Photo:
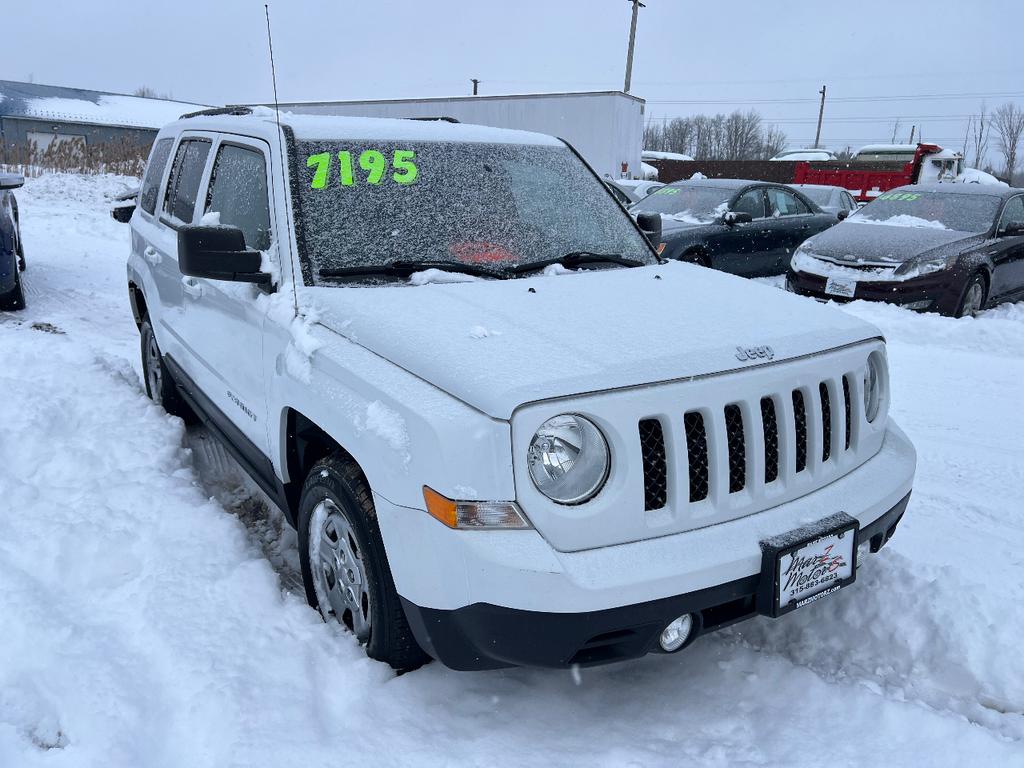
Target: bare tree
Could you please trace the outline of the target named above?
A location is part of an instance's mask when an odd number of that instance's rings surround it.
[[[977,168],[981,168],[984,162],[988,147],[990,127],[989,123],[989,119],[986,114],[986,104],[982,102],[979,114],[972,118],[972,143],[974,151],[974,156],[973,167]]]
[[[788,139],[785,133],[776,126],[772,126],[764,132],[760,155],[760,159],[769,159],[782,152],[786,147],[788,143]]]
[[[1007,103],[999,107],[993,115],[992,122],[998,137],[999,147],[1005,159],[1005,174],[1008,179],[1012,179],[1015,173],[1017,164],[1017,154],[1024,128],[1024,111],[1015,104]]]
[[[752,110],[745,113],[737,110],[730,114],[705,115],[701,114],[685,118],[675,118],[662,124],[652,121],[644,127],[644,149],[668,151],[686,154],[702,160],[709,159],[739,160],[764,159],[774,156],[784,149],[788,142],[785,134],[776,126],[766,127],[759,113]]]

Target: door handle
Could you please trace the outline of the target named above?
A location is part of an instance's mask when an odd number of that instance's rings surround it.
[[[151,246],[147,246],[144,250],[143,254],[145,259],[151,264],[155,266],[161,262],[162,258],[158,251]]]
[[[191,277],[186,276],[181,278],[184,292],[195,299],[202,297],[203,289],[196,279]]]

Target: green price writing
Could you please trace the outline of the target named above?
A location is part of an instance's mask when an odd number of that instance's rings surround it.
[[[917,200],[921,195],[917,193],[885,193],[875,198],[882,200],[904,200],[908,201]]]
[[[680,189],[669,187],[662,187],[654,192],[653,194],[660,195],[670,195],[679,194]]]
[[[314,170],[310,184],[312,189],[321,189],[327,186],[335,156],[338,161],[338,181],[341,186],[349,187],[357,184],[356,164],[365,175],[365,182],[373,185],[380,185],[390,169],[394,169],[389,178],[399,185],[413,184],[418,177],[418,167],[415,163],[415,152],[411,150],[395,150],[390,160],[379,150],[366,150],[361,152],[354,162],[352,152],[343,150],[334,155],[328,151],[308,156],[306,166]]]

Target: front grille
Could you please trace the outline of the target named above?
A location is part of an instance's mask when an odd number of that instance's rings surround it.
[[[776,481],[779,475],[779,440],[776,410],[773,399],[769,397],[762,397],[761,402],[761,409],[764,439],[765,457],[765,464],[764,479],[766,484]]]
[[[639,422],[639,431],[644,477],[645,512],[663,508],[667,502],[667,467],[664,437],[661,422],[657,419],[644,419]]]
[[[828,388],[825,382],[819,383],[819,392],[821,407],[821,413],[823,434],[822,453],[822,462],[828,461],[831,453],[831,436],[832,432],[831,419],[831,409]]]
[[[803,392],[799,390],[793,390],[792,395],[795,422],[796,444],[796,472],[805,471],[807,463],[807,428],[806,411]]]
[[[719,503],[726,494],[736,494],[752,486],[768,485],[807,471],[812,462],[816,479],[826,463],[850,451],[853,437],[852,422],[860,415],[852,398],[849,375],[837,375],[826,380],[803,384],[798,388],[786,388],[758,398],[749,406],[740,401],[723,406],[721,412],[707,409],[685,411],[682,424],[686,455],[687,480],[688,501],[695,504],[713,497]],[[677,476],[673,468],[677,458],[668,447],[680,445],[678,440],[666,441],[666,430],[677,429],[670,417],[640,419],[638,426],[643,470],[645,511],[660,510],[669,504],[671,485]],[[843,412],[835,402],[841,387],[843,398]],[[761,446],[763,440],[763,454],[747,451],[753,445]],[[843,439],[832,432],[844,429]],[[754,466],[754,457],[764,465]],[[836,421],[842,417],[842,428]]]
[[[735,404],[730,404],[724,408],[729,466],[729,493],[735,493],[743,490],[746,482],[746,470],[744,429],[741,408]]]
[[[692,411],[685,414],[684,419],[688,459],[689,477],[689,502],[696,502],[707,498],[709,491],[709,470],[707,437],[702,413],[696,411]]]

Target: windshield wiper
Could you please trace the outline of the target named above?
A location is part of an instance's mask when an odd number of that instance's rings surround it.
[[[625,258],[619,255],[594,253],[589,251],[574,251],[559,257],[521,264],[511,267],[510,271],[514,274],[521,274],[527,272],[541,270],[549,266],[557,264],[568,268],[586,264],[606,263],[627,267],[634,267],[645,266],[645,262]]]
[[[508,273],[479,265],[466,263],[433,261],[408,261],[398,260],[382,264],[368,264],[342,268],[322,269],[317,272],[319,277],[329,279],[351,278],[370,276],[379,276],[407,278],[415,273],[433,269],[448,272],[495,279],[508,279]]]

